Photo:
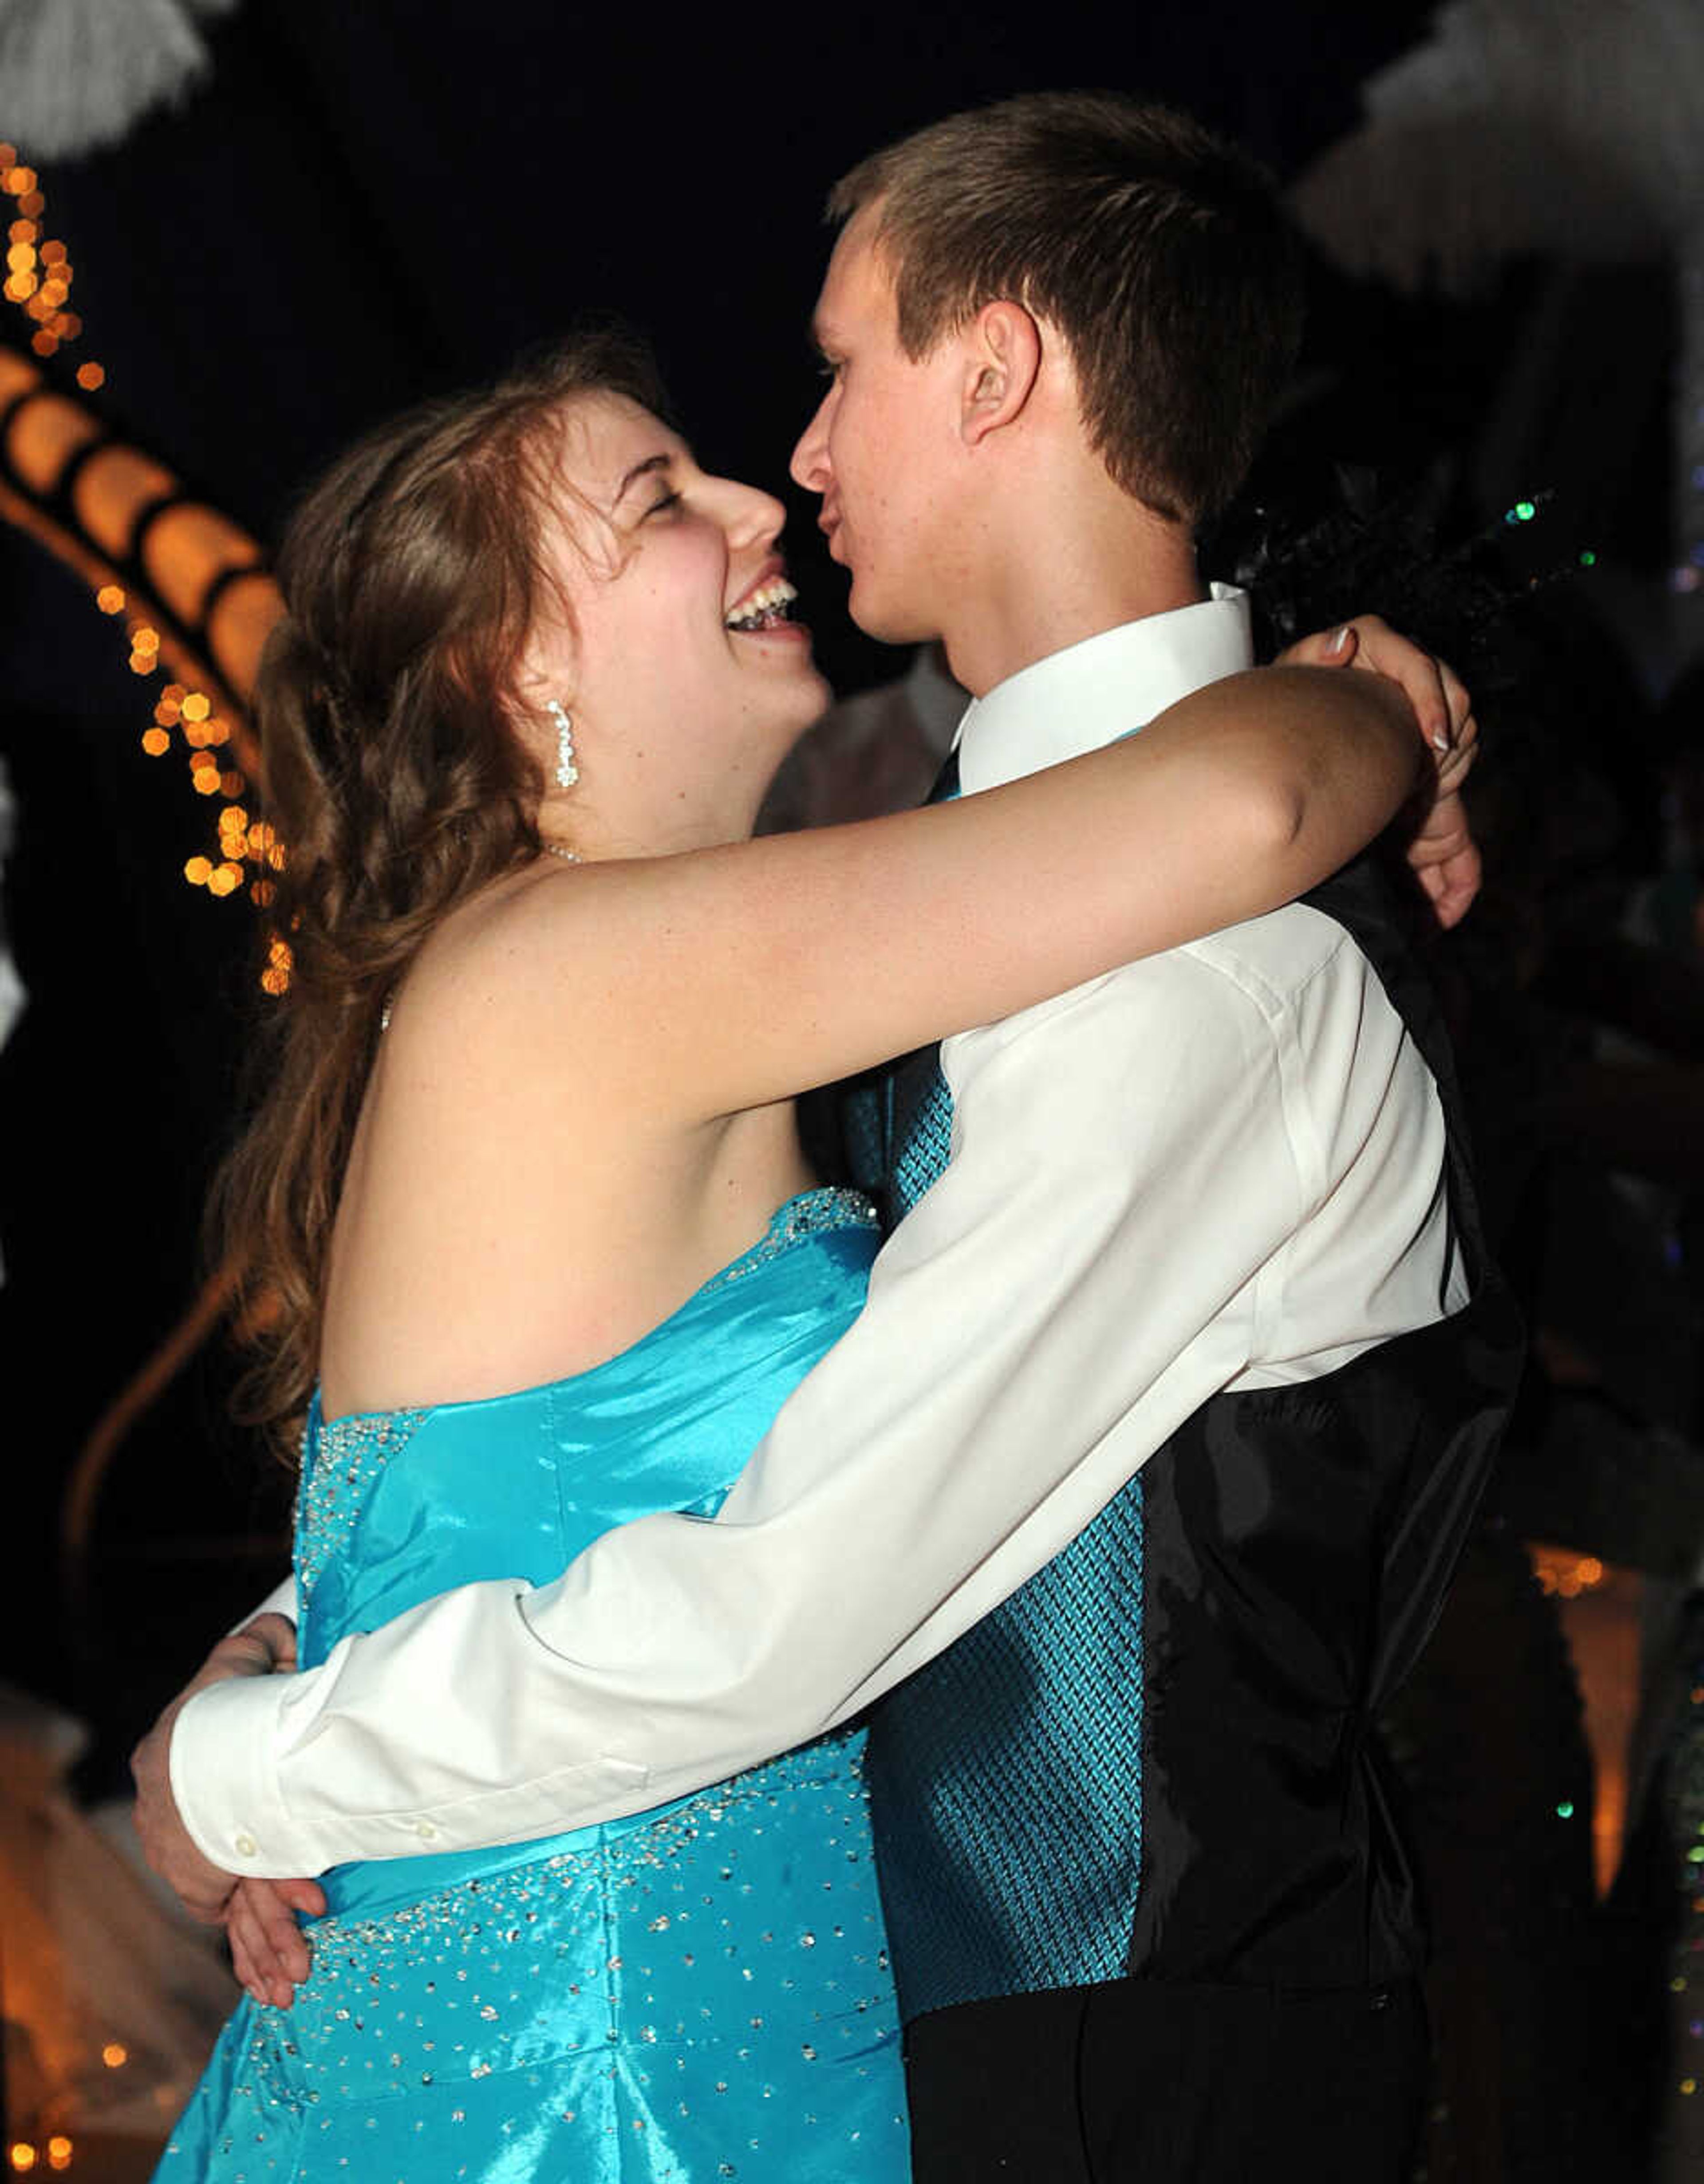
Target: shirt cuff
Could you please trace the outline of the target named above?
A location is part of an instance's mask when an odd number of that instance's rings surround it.
[[[223,1869],[243,1877],[315,1877],[332,1865],[356,1858],[407,1857],[453,1847],[439,1821],[422,1811],[344,1812],[321,1808],[293,1813],[285,1799],[278,1755],[288,1748],[294,1727],[291,1714],[308,1696],[302,1674],[282,1673],[256,1677],[236,1676],[209,1686],[187,1702],[176,1719],[167,1758],[173,1792],[184,1826],[204,1856]]]
[[[182,1823],[203,1854],[221,1869],[246,1877],[309,1876],[319,1870],[319,1860],[292,1829],[277,1779],[274,1753],[280,1741],[282,1713],[293,1675],[235,1676],[210,1685],[186,1702],[175,1720],[167,1759],[172,1790]]]
[[[337,1716],[323,1710],[338,1687],[325,1685],[325,1665],[311,1671],[232,1677],[204,1688],[182,1707],[174,1724],[167,1763],[177,1811],[197,1847],[221,1869],[246,1878],[313,1877],[349,1860],[396,1858],[539,1840],[563,1830],[630,1815],[696,1784],[696,1777],[667,1791],[654,1786],[650,1768],[603,1752],[550,1772],[511,1780],[524,1769],[488,1752],[483,1780],[443,1766],[425,1769],[431,1786],[420,1803],[398,1804],[411,1785],[374,1761],[363,1769],[350,1755],[366,1741],[356,1723],[340,1757],[324,1759],[321,1740]],[[323,1781],[316,1791],[310,1774],[293,1803],[284,1790],[287,1760],[302,1774],[304,1734],[320,1758]]]

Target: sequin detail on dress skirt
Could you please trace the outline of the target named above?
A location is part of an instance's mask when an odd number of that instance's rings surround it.
[[[225,2132],[201,2176],[309,2183],[338,2176],[416,2180],[584,2176],[594,2184],[688,2184],[726,2176],[759,2184],[835,2184],[903,2176],[906,2126],[897,2074],[898,2035],[858,1762],[862,1736],[835,1735],[578,1849],[470,1880],[426,1897],[310,1925],[314,1970],[289,2012],[243,2005],[215,2059],[232,2086]],[[193,2114],[169,2150],[164,2176],[196,2149]],[[535,2166],[510,2168],[523,2146]]]

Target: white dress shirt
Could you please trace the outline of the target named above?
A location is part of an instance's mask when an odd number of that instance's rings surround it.
[[[956,1106],[950,1164],[881,1251],[860,1320],[794,1392],[714,1521],[658,1513],[606,1535],[545,1587],[504,1580],[462,1586],[338,1646],[318,1669],[211,1686],[182,1710],[171,1745],[172,1781],[187,1826],[210,1858],[237,1873],[309,1874],[342,1860],[524,1840],[684,1795],[846,1719],[952,1641],[1063,1547],[1185,1418],[1215,1392],[1311,1378],[1463,1302],[1443,1194],[1444,1127],[1434,1085],[1366,961],[1336,923],[1298,905],[1114,972],[1013,1017],[947,1039],[941,1059]],[[1029,666],[969,710],[961,736],[962,786],[972,793],[1104,744],[1249,659],[1246,602],[1230,593],[1106,632]]]

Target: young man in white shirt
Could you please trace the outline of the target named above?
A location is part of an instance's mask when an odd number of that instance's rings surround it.
[[[212,1682],[143,1748],[144,1819],[172,1875],[211,1903],[237,1875],[315,1872],[338,1860],[521,1838],[661,1802],[810,1736],[878,1700],[871,1751],[882,1873],[912,2047],[919,2176],[1240,2176],[1274,2133],[1320,2175],[1400,2175],[1424,2056],[1408,1877],[1385,1814],[1368,1716],[1423,1636],[1481,1476],[1511,1351],[1436,1073],[1444,1068],[1383,907],[1359,883],[1323,908],[1296,907],[955,1039],[893,1081],[884,1167],[902,1219],[878,1263],[864,1318],[789,1403],[714,1524],[654,1517],[606,1537],[550,1587],[469,1586],[344,1646],[310,1676]],[[939,638],[974,703],[960,734],[962,787],[972,792],[1129,732],[1187,690],[1249,663],[1246,604],[1198,582],[1193,525],[1235,488],[1283,381],[1295,333],[1294,281],[1276,209],[1248,164],[1181,119],[1120,100],[1031,98],[936,125],[849,176],[816,326],[832,383],[795,455],[866,630],[899,643]]]

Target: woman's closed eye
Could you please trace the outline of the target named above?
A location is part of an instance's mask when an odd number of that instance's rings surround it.
[[[645,511],[645,520],[684,505],[683,495],[678,491],[671,489],[664,493],[651,503]]]

